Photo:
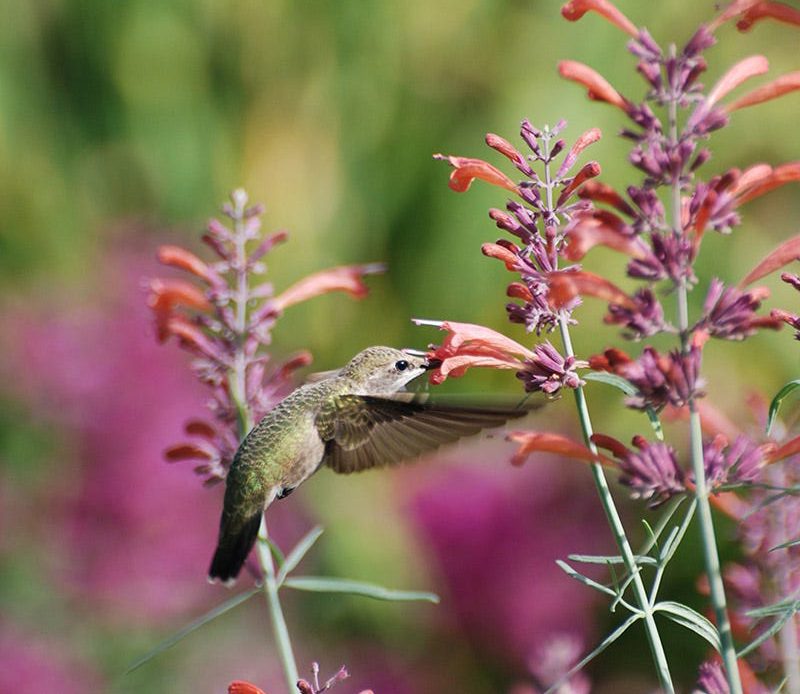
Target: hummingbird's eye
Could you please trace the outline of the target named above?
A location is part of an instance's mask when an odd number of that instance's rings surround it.
[[[395,363],[395,368],[399,371],[404,371],[410,366],[408,362],[405,360],[400,360]]]

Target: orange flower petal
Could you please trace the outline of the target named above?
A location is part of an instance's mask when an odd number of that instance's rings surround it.
[[[635,304],[631,297],[607,279],[593,273],[584,271],[576,272],[553,272],[548,274],[548,301],[555,308],[560,308],[577,296],[591,296],[629,308],[635,308]]]
[[[558,206],[562,205],[569,197],[573,192],[587,181],[598,176],[601,172],[600,163],[593,161],[584,165],[572,180],[561,192],[557,201]]]
[[[613,24],[634,38],[638,37],[638,31],[634,24],[615,6],[608,0],[570,0],[561,9],[562,16],[569,21],[577,21],[586,13],[590,11],[596,12]]]
[[[754,55],[740,61],[730,68],[717,82],[709,93],[704,104],[707,109],[713,106],[716,102],[734,89],[748,79],[768,71],[769,65],[767,58],[761,55]]]
[[[609,460],[598,454],[594,454],[585,446],[563,435],[551,432],[515,431],[507,435],[506,439],[521,444],[512,458],[512,464],[517,466],[522,465],[530,454],[536,452],[557,454],[574,459],[592,463],[596,462],[610,464]]]
[[[210,284],[218,284],[221,280],[218,274],[211,269],[207,264],[198,257],[189,251],[181,247],[173,245],[161,245],[157,252],[157,257],[160,263],[169,266],[184,270],[202,279]]]
[[[168,336],[168,324],[174,313],[175,308],[180,306],[201,311],[207,311],[211,310],[211,304],[201,290],[191,283],[181,280],[172,280],[152,279],[149,286],[150,292],[147,302],[155,314],[157,333],[157,339],[162,343]]]
[[[467,342],[475,342],[482,346],[508,354],[520,355],[525,358],[530,358],[534,356],[533,352],[519,343],[488,327],[474,324],[451,321],[445,321],[436,325],[441,329],[449,332],[447,343],[449,349],[456,350]],[[425,324],[425,321],[415,321],[419,324]]]
[[[793,261],[800,259],[800,234],[788,240],[781,244],[764,258],[756,267],[751,270],[739,284],[740,287],[745,287]]]
[[[783,3],[766,1],[747,3],[751,5],[745,11],[742,18],[737,23],[737,28],[741,31],[747,31],[756,23],[764,19],[772,19],[797,26],[800,26],[800,10],[792,7]]]
[[[645,256],[646,252],[641,243],[634,237],[621,233],[620,229],[624,224],[621,219],[608,210],[595,210],[576,218],[574,225],[568,231],[566,236],[568,243],[564,251],[564,256],[571,261],[579,261],[596,245],[605,246],[635,258],[641,258]]]
[[[232,681],[228,687],[228,694],[266,694],[263,690],[256,686],[246,681]]]
[[[559,62],[558,66],[559,74],[564,78],[578,83],[587,88],[589,98],[595,100],[602,101],[616,106],[626,112],[629,104],[627,100],[618,93],[605,78],[588,66],[576,61],[567,60]]]
[[[457,378],[464,375],[468,368],[477,367],[520,370],[522,363],[515,359],[504,358],[479,354],[462,354],[443,359],[441,365],[431,372],[431,383],[440,384],[448,377]]]
[[[500,136],[489,132],[485,137],[486,144],[508,158],[512,163],[525,162],[524,158],[518,150],[506,140]]]
[[[512,192],[517,192],[516,184],[502,172],[489,163],[479,159],[435,154],[434,159],[448,161],[454,168],[450,176],[449,187],[456,192],[466,192],[476,178],[491,184],[500,186]]]
[[[193,459],[211,459],[212,455],[206,450],[195,444],[186,443],[182,444],[178,444],[168,447],[164,452],[164,456],[167,461],[172,462]]]
[[[530,289],[524,284],[518,282],[509,283],[506,293],[508,297],[521,299],[527,302],[531,302],[533,299]]]
[[[481,251],[485,256],[495,258],[504,262],[507,270],[511,271],[515,271],[517,268],[518,257],[509,249],[496,243],[486,243],[481,246]]]
[[[573,165],[582,151],[592,144],[598,141],[601,137],[601,132],[599,128],[592,128],[585,132],[577,139],[564,159],[555,176],[559,178],[565,174]]]
[[[734,188],[738,192],[737,199],[737,206],[744,204],[768,192],[789,182],[800,181],[800,162],[790,162],[773,168],[760,164],[753,176],[748,178],[745,185],[739,180]],[[740,177],[745,178],[749,170]],[[769,174],[764,170],[769,167]]]
[[[724,107],[728,113],[746,107],[759,104],[779,97],[783,95],[800,89],[800,71],[797,71],[783,75],[775,80],[752,91]]]
[[[385,268],[380,264],[341,266],[317,272],[302,279],[287,289],[274,299],[274,305],[278,311],[284,310],[288,307],[326,293],[337,291],[343,291],[358,299],[364,298],[368,293],[368,288],[361,278],[366,275],[383,272]]]
[[[616,209],[620,212],[630,217],[636,217],[634,209],[623,199],[621,195],[608,185],[598,181],[587,181],[578,193],[578,196],[583,199],[588,199],[604,203]]]
[[[800,435],[779,446],[766,452],[766,461],[771,464],[800,453]]]

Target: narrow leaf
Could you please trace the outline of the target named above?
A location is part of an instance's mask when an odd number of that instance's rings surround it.
[[[719,634],[715,626],[705,617],[696,611],[680,603],[672,601],[664,601],[656,604],[653,608],[653,611],[659,611],[676,623],[693,631],[703,638],[720,653],[721,651],[721,646]]]
[[[282,564],[276,578],[278,587],[283,583],[287,576],[300,562],[322,534],[324,530],[321,526],[316,526],[303,537],[288,554]]]
[[[781,544],[774,547],[770,548],[770,552],[795,546],[800,545],[800,538],[798,538]]]
[[[618,555],[611,555],[607,556],[599,555],[590,555],[572,554],[567,557],[573,561],[590,564],[601,564],[605,565],[612,564],[623,564],[623,558]],[[656,565],[656,560],[648,556],[635,556],[636,563],[646,565]]]
[[[637,388],[628,380],[618,375],[602,371],[593,371],[581,375],[586,380],[594,381],[612,386],[620,390],[628,396],[636,395],[638,392]]]
[[[129,674],[163,652],[172,647],[194,631],[236,607],[261,591],[261,587],[254,587],[229,599],[198,618],[176,633],[164,640],[128,667],[124,674]]]
[[[779,615],[789,612],[792,614],[800,610],[800,601],[793,599],[787,599],[770,605],[746,611],[747,616],[757,619]]]
[[[769,410],[766,431],[767,435],[769,435],[783,400],[800,386],[800,379],[796,379],[789,382],[782,387],[774,397],[770,405]]]
[[[766,631],[761,634],[749,644],[736,653],[737,658],[744,657],[760,646],[763,643],[778,633],[794,614],[791,610],[782,614]]]
[[[576,571],[564,561],[560,560],[556,560],[556,564],[569,576],[585,585],[614,598],[618,595],[611,589],[606,586],[599,583]]]
[[[419,591],[403,591],[390,589],[374,584],[346,579],[309,576],[287,577],[283,585],[292,589],[314,592],[321,592],[340,593],[364,596],[379,600],[394,601],[425,601],[437,604],[441,601],[439,596],[431,592]]]
[[[634,614],[613,631],[592,651],[578,663],[549,687],[545,694],[550,694],[557,691],[561,686],[580,670],[621,636],[638,620],[643,616],[639,614]]]

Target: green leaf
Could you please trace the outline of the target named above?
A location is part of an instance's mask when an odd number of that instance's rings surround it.
[[[568,564],[561,560],[556,560],[556,563],[567,575],[589,587],[599,591],[613,598],[617,598],[618,596],[616,592],[610,588],[597,582],[590,578],[576,571]]]
[[[593,381],[609,385],[618,389],[628,396],[634,396],[639,393],[638,389],[628,380],[616,374],[602,371],[593,371],[581,375],[586,380]],[[663,441],[663,429],[659,418],[653,407],[647,407],[645,412],[656,435],[659,440]]]
[[[163,652],[172,647],[194,631],[236,607],[261,591],[261,587],[254,587],[229,599],[198,618],[176,633],[164,640],[128,667],[124,674],[129,674]]]
[[[622,557],[618,555],[611,555],[607,556],[601,555],[592,555],[572,554],[567,557],[573,561],[590,564],[601,564],[605,565],[614,564],[621,564],[625,562]],[[648,556],[635,556],[636,563],[644,565],[656,565],[656,560]]]
[[[746,656],[762,644],[780,631],[786,623],[790,620],[795,611],[788,611],[781,614],[780,618],[775,621],[766,631],[761,634],[749,644],[736,653],[737,658]]]
[[[322,534],[325,530],[320,526],[316,526],[303,537],[288,554],[282,564],[276,578],[277,585],[280,586],[285,580],[287,576],[300,562]]]
[[[680,603],[672,601],[664,601],[656,604],[653,608],[654,612],[658,611],[663,613],[670,619],[676,623],[693,631],[703,638],[719,652],[721,652],[721,646],[719,634],[712,622],[696,611]]]
[[[769,435],[783,400],[795,390],[800,387],[800,379],[796,379],[789,382],[782,387],[774,397],[770,405],[769,410],[766,431],[767,435]]]
[[[598,655],[627,631],[628,628],[638,620],[642,618],[642,614],[634,614],[629,617],[618,627],[613,631],[592,651],[578,663],[549,687],[545,694],[549,694],[556,691],[567,681]]]
[[[770,552],[782,549],[784,549],[799,545],[800,543],[800,538],[798,538],[781,544],[776,546],[769,549]]]
[[[390,589],[374,584],[347,579],[310,576],[287,577],[283,585],[294,589],[315,592],[322,592],[341,593],[364,596],[379,600],[396,601],[425,601],[438,604],[440,600],[439,596],[431,592],[417,591],[403,591]]]
[[[586,380],[593,381],[610,385],[620,390],[628,396],[633,396],[638,393],[638,389],[628,380],[618,375],[602,371],[593,371],[580,375]]]
[[[746,611],[746,616],[758,619],[771,616],[782,615],[787,612],[794,614],[800,610],[800,600],[790,598],[762,607]]]

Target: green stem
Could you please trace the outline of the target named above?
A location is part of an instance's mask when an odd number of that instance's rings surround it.
[[[280,603],[274,563],[268,540],[267,527],[265,518],[262,514],[257,550],[260,563],[265,576],[264,590],[270,614],[273,631],[289,692],[295,691],[299,677],[288,629]]]
[[[661,687],[666,694],[672,694],[674,689],[666,656],[655,621],[652,608],[622,522],[609,488],[602,466],[598,463],[591,463],[591,470],[600,500],[624,563],[631,577],[635,598],[644,620],[647,637]],[[585,443],[595,455],[598,451],[591,439],[593,429],[583,387],[580,386],[574,390],[579,419]],[[553,183],[549,162],[550,142],[546,137],[544,141],[545,177],[545,185],[547,209],[554,214]],[[562,341],[567,358],[575,356],[566,317],[559,317],[559,327]]]
[[[655,621],[650,602],[622,522],[611,493],[602,466],[598,463],[591,463],[591,470],[602,506],[627,570],[631,576],[633,589],[636,601],[642,612],[648,641],[658,677],[662,690],[670,694],[675,691],[671,678],[668,662]],[[598,454],[597,448],[591,440],[593,429],[583,387],[579,386],[574,391],[579,420],[585,443],[593,453]],[[566,356],[574,356],[569,330],[565,319],[560,319],[559,325]]]
[[[720,638],[726,677],[731,694],[741,694],[742,690],[732,633],[726,605],[726,599],[705,474],[701,421],[694,396],[690,396],[688,402],[690,417],[690,437],[691,463],[695,481],[698,516],[705,566],[710,588],[710,594]],[[686,282],[682,280],[677,288],[678,326],[681,337],[682,354],[688,355],[690,347],[688,304],[688,292]],[[676,176],[671,184],[670,209],[672,231],[676,234],[682,234],[680,178]],[[675,146],[678,142],[677,119],[677,102],[671,99],[668,114],[671,141]]]
[[[246,390],[246,370],[247,364],[244,347],[247,331],[247,305],[249,296],[244,216],[247,197],[240,189],[233,194],[234,212],[234,240],[236,251],[236,285],[234,289],[234,301],[236,309],[236,329],[238,344],[230,374],[231,398],[236,409],[239,440],[243,440],[253,427],[252,414],[248,406]],[[262,514],[257,553],[264,578],[264,591],[281,662],[289,692],[295,692],[298,679],[298,670],[279,596],[274,564],[268,541],[268,532],[265,518]]]

